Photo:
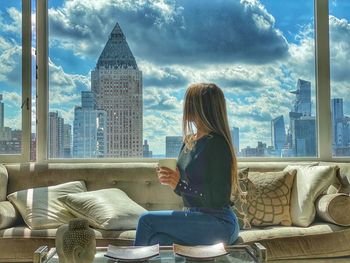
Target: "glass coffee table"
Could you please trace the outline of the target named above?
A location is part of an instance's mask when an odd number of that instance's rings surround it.
[[[252,245],[243,245],[227,246],[225,247],[229,254],[224,256],[218,257],[213,260],[205,261],[208,262],[215,262],[222,263],[226,262],[245,263],[262,263],[267,261],[266,250],[260,243],[256,243]],[[183,257],[174,254],[171,246],[160,247],[160,255],[155,257],[148,260],[149,263],[158,262],[170,263],[175,262],[179,263],[184,262],[203,262],[201,261],[189,260]],[[35,251],[34,256],[34,263],[59,263],[58,255],[55,248],[48,249],[48,246],[42,246]],[[97,247],[95,256],[94,263],[108,263],[119,262],[105,257],[104,256],[107,250],[107,247]]]

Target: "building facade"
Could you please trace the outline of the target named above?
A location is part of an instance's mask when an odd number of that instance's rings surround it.
[[[72,126],[69,124],[64,124],[64,133],[63,137],[64,151],[64,158],[71,158],[72,156]]]
[[[91,73],[91,91],[96,95],[97,108],[106,112],[106,119],[107,123],[106,128],[107,147],[105,157],[143,157],[143,118],[142,73],[138,68],[136,61],[129,47],[125,37],[120,27],[117,23],[112,31],[106,44],[99,58],[95,68]]]
[[[231,132],[231,136],[233,141],[233,145],[236,153],[238,156],[240,151],[239,138],[239,128],[237,127],[233,127]]]
[[[316,132],[316,120],[315,116],[311,116],[311,82],[299,79],[298,78],[297,86],[297,90],[290,93],[296,94],[296,98],[293,105],[293,110],[289,112],[290,124],[290,133],[288,144],[292,146],[293,156],[300,157],[309,157],[317,155]]]
[[[49,158],[63,158],[64,146],[63,138],[64,130],[64,120],[63,118],[59,116],[58,112],[49,112],[49,141],[48,145],[49,149],[48,150]]]
[[[284,147],[286,143],[286,139],[285,124],[283,115],[281,115],[271,120],[271,144],[274,150],[280,153]]]
[[[144,140],[143,149],[143,157],[146,158],[152,158],[153,156],[153,155],[152,151],[150,151],[149,145],[147,140]]]
[[[4,95],[0,94],[0,133],[4,127],[4,103],[2,102],[3,96]]]
[[[299,113],[303,116],[311,116],[311,104],[312,106],[311,99],[311,82],[305,80],[299,79],[298,80],[297,85],[297,89],[296,90],[291,92],[291,93],[296,95],[296,96],[293,107],[293,112]]]
[[[166,157],[169,158],[177,158],[180,152],[183,142],[183,137],[181,136],[166,136]]]
[[[101,158],[106,156],[106,130],[107,126],[106,123],[106,113],[104,110],[100,110],[96,109],[96,104],[95,93],[87,91],[82,91],[82,99],[81,106],[76,106],[74,110],[73,137],[73,158]]]

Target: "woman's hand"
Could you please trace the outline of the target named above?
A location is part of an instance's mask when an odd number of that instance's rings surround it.
[[[166,167],[157,167],[157,169],[158,179],[161,184],[168,185],[174,190],[176,187],[180,179],[180,173],[177,167],[176,166],[176,171],[168,168]]]

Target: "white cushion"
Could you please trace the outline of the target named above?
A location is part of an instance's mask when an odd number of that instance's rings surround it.
[[[0,201],[0,229],[3,229],[8,228],[14,226],[16,222],[20,219],[20,216],[15,208],[10,202],[6,201],[2,201],[1,203]]]
[[[323,192],[327,190],[330,185],[334,182],[336,174],[337,166],[308,166],[290,165],[283,169],[288,171],[293,170],[297,170],[297,174],[294,181],[292,190],[291,203],[291,215],[292,223],[297,226],[308,227],[314,220],[316,212],[315,205],[315,201]]]
[[[317,199],[316,204],[317,215],[325,221],[343,226],[350,226],[350,213],[347,211],[350,211],[350,195],[342,193],[338,193],[336,194],[327,194],[322,196]]]
[[[2,201],[6,201],[7,189],[8,177],[8,173],[6,167],[0,164],[0,202]]]
[[[58,198],[71,193],[77,193],[86,191],[86,187],[84,181],[75,181],[53,186],[36,188],[19,191],[8,195],[8,198],[19,211],[28,227],[32,229],[43,229],[56,228],[63,224],[67,223],[75,217],[68,211],[64,205]]]
[[[60,198],[66,205],[69,210],[77,217],[87,219],[92,227],[108,230],[120,230],[135,229],[137,225],[139,217],[141,214],[147,211],[128,197],[122,190],[113,188],[111,189],[105,189],[76,194],[68,194],[67,196]]]

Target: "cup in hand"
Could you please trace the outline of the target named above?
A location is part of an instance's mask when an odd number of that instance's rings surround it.
[[[175,159],[160,159],[158,163],[159,168],[163,167],[167,167],[168,168],[175,171],[176,169],[177,164],[177,160]],[[160,177],[165,176],[167,175],[161,174],[159,173],[158,176]]]

